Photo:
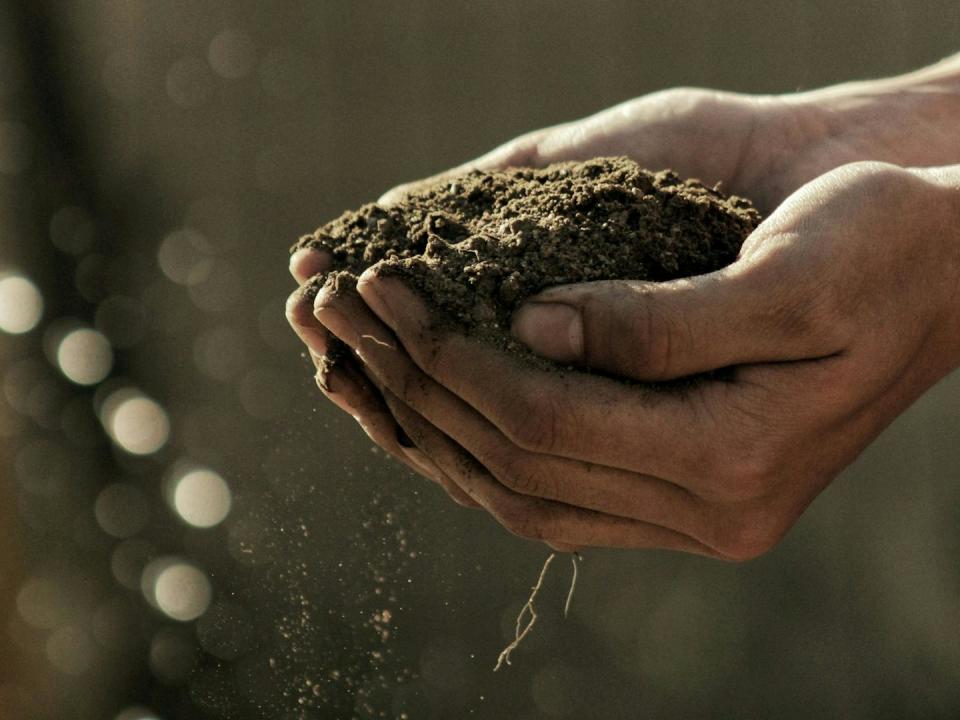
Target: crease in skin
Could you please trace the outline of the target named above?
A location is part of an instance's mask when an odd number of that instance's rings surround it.
[[[646,521],[613,515],[604,512],[582,508],[559,501],[526,496],[511,490],[496,479],[467,451],[441,431],[437,429],[444,439],[457,450],[448,448],[447,453],[455,453],[459,460],[461,476],[469,465],[468,474],[476,476],[476,472],[481,472],[488,484],[493,484],[501,492],[513,498],[527,498],[527,502],[534,502],[555,512],[564,513],[587,513],[594,516],[610,518],[631,524],[636,524],[665,531],[682,540],[682,546],[700,554],[715,557],[720,555],[719,551],[684,532]],[[496,515],[496,502],[493,498],[485,496],[483,489],[478,487],[476,482],[464,484],[463,479],[452,481],[480,504]],[[371,355],[368,361],[371,372],[377,376],[377,362]],[[439,468],[451,479],[450,470],[444,470],[445,463],[438,456]],[[410,414],[416,413],[420,417],[415,409],[407,408]],[[398,415],[396,406],[392,406],[394,413]],[[425,418],[421,418],[421,422],[429,423]],[[485,482],[481,478],[477,478],[481,484]],[[377,384],[383,383],[382,379],[378,379]],[[474,463],[480,470],[473,468]],[[624,546],[631,546],[628,541]],[[472,461],[468,463],[467,456]]]

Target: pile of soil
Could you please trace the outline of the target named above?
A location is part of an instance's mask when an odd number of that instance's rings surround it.
[[[683,180],[671,171],[649,172],[628,158],[600,158],[584,162],[557,163],[541,169],[517,168],[491,172],[474,171],[452,180],[422,188],[390,208],[371,203],[346,213],[299,240],[291,250],[309,247],[326,250],[333,256],[333,269],[324,282],[340,291],[354,286],[357,275],[378,262],[379,273],[400,276],[435,309],[438,322],[524,354],[509,334],[511,315],[527,297],[553,285],[612,279],[662,281],[711,272],[734,261],[743,242],[760,221],[760,215],[747,199],[726,195],[695,180]]]

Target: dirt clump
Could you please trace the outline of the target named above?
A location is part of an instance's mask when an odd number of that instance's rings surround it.
[[[490,172],[472,171],[460,177],[417,190],[396,205],[385,207],[373,203],[346,213],[299,240],[291,250],[308,247],[326,250],[333,256],[333,270],[325,281],[340,292],[355,286],[355,277],[378,262],[378,273],[402,277],[436,312],[436,322],[529,356],[509,335],[511,316],[525,299],[553,285],[615,279],[662,281],[712,272],[734,261],[745,238],[758,224],[761,216],[747,199],[727,195],[696,180],[683,179],[671,171],[649,172],[630,159],[619,157],[553,164],[540,169],[516,168]]]

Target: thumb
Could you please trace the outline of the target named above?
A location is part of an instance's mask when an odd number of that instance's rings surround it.
[[[801,284],[784,279],[784,270],[768,259],[753,264],[743,260],[711,274],[659,283],[639,281],[602,281],[554,287],[529,299],[514,316],[512,334],[537,354],[559,362],[579,365],[638,380],[666,380],[745,363],[798,360],[829,355],[842,348],[830,346],[812,316],[817,303],[808,298]]]

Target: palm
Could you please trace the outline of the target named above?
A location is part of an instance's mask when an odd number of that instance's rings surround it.
[[[781,99],[693,89],[673,89],[631,100],[588,117],[525,134],[472,161],[432,177],[392,189],[380,199],[387,204],[427,184],[476,168],[488,170],[510,166],[542,166],[557,161],[582,160],[600,156],[625,155],[652,169],[671,168],[683,176],[696,177],[710,184],[721,183],[728,192],[750,197],[765,214],[771,212],[786,196],[817,175],[853,159],[839,143],[815,146],[797,118],[797,107],[787,107]]]

